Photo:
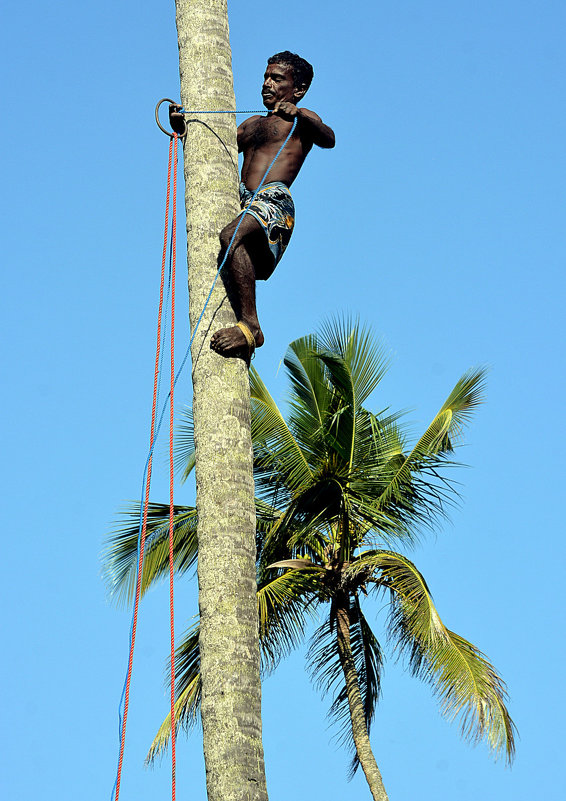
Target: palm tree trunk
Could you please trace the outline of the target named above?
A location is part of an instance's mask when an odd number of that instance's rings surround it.
[[[199,552],[198,562],[203,739],[209,801],[267,801],[261,729],[261,691],[255,571],[255,521],[248,375],[246,365],[239,359],[224,359],[209,349],[210,335],[216,330],[236,321],[223,284],[219,280],[192,345]],[[218,232],[239,212],[235,116],[230,115],[207,116],[189,125],[184,149],[191,331],[195,326],[216,273],[219,247]],[[181,100],[186,109],[235,109],[226,0],[176,0],[176,15],[180,58]]]
[[[358,758],[367,780],[374,801],[388,801],[388,797],[383,784],[382,778],[372,751],[365,719],[363,703],[355,664],[351,648],[349,611],[350,605],[347,593],[340,593],[337,599],[337,641],[339,656],[345,680],[354,742]]]

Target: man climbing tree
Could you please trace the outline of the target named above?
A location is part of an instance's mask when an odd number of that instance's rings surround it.
[[[244,350],[248,359],[255,348],[263,345],[264,337],[258,319],[255,300],[255,279],[265,280],[270,276],[283,255],[293,231],[295,212],[289,188],[297,176],[313,144],[323,148],[333,148],[335,143],[334,133],[314,112],[295,105],[305,96],[313,77],[313,68],[306,60],[288,50],[269,57],[262,88],[263,105],[268,109],[268,116],[255,115],[244,121],[237,130],[238,151],[244,154],[240,188],[240,203],[246,213],[240,222],[241,214],[221,231],[220,238],[223,254],[230,247],[227,261],[238,321],[237,325],[219,330],[213,335],[210,346],[225,357]],[[265,172],[289,134],[295,119],[296,126],[292,136],[266,176]],[[261,183],[261,188],[254,200],[252,196]]]

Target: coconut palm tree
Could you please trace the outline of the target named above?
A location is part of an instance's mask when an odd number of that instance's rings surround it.
[[[244,795],[252,801],[267,801],[261,728],[260,660],[255,603],[255,529],[249,385],[246,365],[239,359],[224,359],[209,348],[210,333],[237,322],[223,282],[218,280],[194,338],[191,351],[195,422],[197,495],[200,553],[198,575],[201,616],[203,741],[209,801],[231,801]],[[218,233],[239,212],[235,115],[224,114],[206,118],[190,119],[184,141],[184,161],[190,330],[194,330],[217,272]],[[178,37],[181,101],[185,109],[235,109],[226,0],[175,0]],[[223,564],[222,576],[218,576],[217,563]]]
[[[445,514],[456,494],[445,473],[452,463],[455,441],[480,400],[484,375],[481,370],[469,371],[459,380],[436,416],[416,443],[409,445],[397,414],[384,411],[374,415],[364,405],[386,372],[387,360],[366,329],[342,320],[325,325],[321,333],[292,342],[284,361],[292,384],[287,422],[255,370],[251,372],[252,426],[256,491],[258,606],[263,667],[268,672],[306,636],[310,619],[316,615],[323,620],[312,636],[308,659],[312,675],[322,690],[335,690],[331,712],[354,747],[353,771],[361,764],[374,800],[388,798],[368,739],[379,693],[383,659],[382,648],[362,608],[365,595],[382,595],[388,600],[388,636],[405,655],[411,671],[431,684],[444,713],[450,720],[459,716],[463,735],[473,740],[485,738],[495,753],[512,758],[514,727],[506,707],[506,688],[491,664],[476,647],[443,625],[425,580],[412,561],[392,547],[411,546],[422,531],[433,526]],[[179,646],[178,719],[188,727],[199,718],[200,681],[198,621],[187,632]],[[143,580],[146,588],[169,568],[164,538],[168,509],[154,505],[150,522],[150,542]],[[114,536],[108,562],[114,587],[131,593],[134,528],[126,525]],[[176,509],[176,567],[181,573],[196,559],[197,545],[194,535],[194,509]],[[190,472],[193,460],[191,421],[188,416],[179,453]],[[150,760],[166,746],[171,720],[165,720],[151,748]]]

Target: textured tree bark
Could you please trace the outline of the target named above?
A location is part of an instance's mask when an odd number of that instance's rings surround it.
[[[199,553],[198,563],[203,735],[208,801],[267,801],[261,729],[261,694],[255,568],[255,520],[248,373],[242,359],[225,359],[209,349],[210,336],[217,329],[236,322],[223,282],[219,279],[192,346]],[[187,221],[187,240],[191,331],[195,327],[216,273],[220,230],[239,212],[235,116],[229,115],[205,115],[189,125],[184,150]],[[235,109],[226,0],[175,0],[180,61],[181,101],[186,109]]]
[[[360,690],[357,673],[351,647],[349,611],[349,598],[345,592],[338,598],[337,609],[337,641],[339,656],[345,679],[353,736],[358,758],[369,786],[374,801],[388,801],[388,797],[384,787],[381,774],[372,751],[364,715],[363,702]]]

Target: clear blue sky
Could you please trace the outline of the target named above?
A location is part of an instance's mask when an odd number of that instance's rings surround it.
[[[410,677],[390,657],[372,740],[392,801],[498,801],[565,800],[560,773],[564,708],[562,491],[563,343],[565,128],[564,94],[566,5],[558,0],[327,2],[266,4],[251,1],[230,3],[235,85],[239,108],[256,108],[266,57],[284,48],[299,52],[315,64],[315,80],[305,102],[337,131],[336,150],[312,152],[293,190],[297,208],[296,233],[273,279],[259,290],[260,313],[267,341],[254,362],[275,396],[282,399],[286,385],[279,363],[289,341],[312,330],[330,312],[358,313],[389,346],[395,362],[373,405],[410,409],[416,432],[428,422],[462,372],[478,363],[490,366],[487,400],[468,430],[460,458],[472,468],[460,471],[462,502],[448,523],[411,555],[427,577],[444,622],[485,650],[509,684],[511,711],[521,733],[513,769],[492,762],[485,746],[469,747],[441,716],[428,688]],[[108,604],[100,577],[100,554],[105,534],[125,500],[137,498],[147,446],[167,141],[153,123],[153,107],[160,96],[179,96],[173,2],[23,3],[7,0],[2,33],[3,285],[3,532],[3,796],[11,801],[110,798],[117,754],[117,706],[125,669],[130,613]],[[307,798],[346,801],[370,798],[362,776],[346,783],[347,756],[330,740],[324,703],[310,686],[300,653],[264,684],[264,730],[270,801]],[[147,801],[169,798],[169,762],[150,772],[141,766],[145,751],[168,706],[163,681],[168,615],[165,586],[150,594],[142,605],[121,798]],[[178,799],[205,801],[204,774],[199,733],[179,743]],[[177,584],[177,625],[180,630],[197,608],[193,581]],[[157,474],[153,499],[165,500],[165,464]],[[187,374],[179,390],[179,401],[191,399]],[[178,501],[192,502],[192,488],[179,488]],[[178,337],[186,337],[181,310]]]

